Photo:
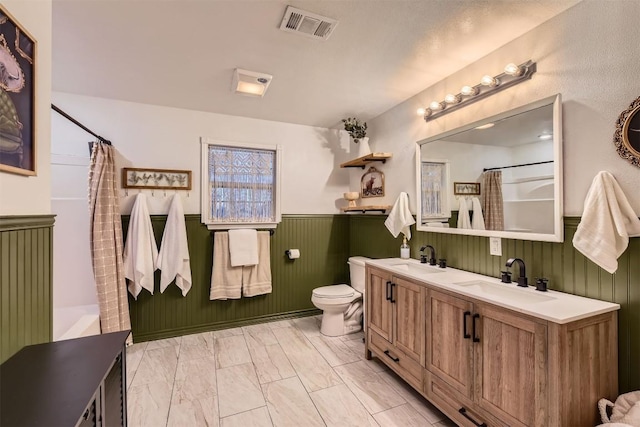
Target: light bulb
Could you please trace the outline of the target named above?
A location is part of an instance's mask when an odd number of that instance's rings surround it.
[[[463,86],[461,89],[461,94],[467,96],[472,96],[477,94],[478,93],[478,89],[474,87],[468,86]]]
[[[522,74],[522,68],[513,63],[510,63],[505,66],[504,71],[507,74],[513,76],[518,76]]]
[[[421,107],[422,108],[418,108],[416,112],[418,116],[424,116],[424,115],[426,111],[426,109]]]
[[[537,137],[541,140],[548,140],[552,139],[553,135],[551,134],[542,134]]]
[[[430,103],[430,109],[433,111],[438,111],[444,109],[444,107],[443,103],[435,101],[434,101]]]
[[[460,102],[461,100],[461,99],[460,95],[448,94],[445,97],[445,102],[449,104],[456,104]]]
[[[488,75],[484,75],[481,80],[481,84],[484,86],[494,87],[498,85],[498,80],[493,77],[492,77]]]

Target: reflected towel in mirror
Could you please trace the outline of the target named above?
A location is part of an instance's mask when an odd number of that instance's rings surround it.
[[[472,229],[471,224],[468,206],[465,198],[461,197],[459,200],[459,210],[458,217],[457,228],[462,229]]]

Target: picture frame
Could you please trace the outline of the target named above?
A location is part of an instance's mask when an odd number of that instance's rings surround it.
[[[630,105],[627,109],[620,114],[616,123],[616,129],[614,133],[614,141],[618,154],[623,158],[627,160],[636,167],[640,167],[640,97],[637,97]]]
[[[35,94],[36,56],[37,44],[35,40],[4,7],[0,5],[0,61],[5,69],[0,74],[0,119],[4,125],[0,129],[0,171],[29,176],[36,176],[36,162],[35,113]]]
[[[370,167],[363,175],[361,179],[361,184],[360,188],[361,198],[382,197],[385,195],[385,190],[384,177],[384,173],[378,170],[374,167]]]
[[[122,187],[129,189],[163,189],[186,190],[191,190],[192,186],[192,171],[187,170],[154,169],[150,168],[122,168]]]
[[[481,184],[476,182],[454,182],[453,185],[454,195],[481,195]]]

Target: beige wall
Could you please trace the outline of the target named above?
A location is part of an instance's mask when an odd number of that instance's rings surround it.
[[[8,11],[37,41],[37,50],[35,63],[36,69],[36,97],[35,114],[36,124],[35,137],[37,146],[36,155],[36,166],[37,176],[30,177],[0,172],[0,215],[47,214],[51,212],[50,191],[50,145],[51,133],[50,129],[51,77],[51,62],[52,0],[4,0],[1,3]]]
[[[200,187],[201,151],[200,136],[218,140],[279,145],[283,146],[282,161],[282,214],[315,214],[338,213],[341,206],[347,206],[343,194],[348,185],[349,175],[347,170],[339,168],[339,164],[355,156],[347,151],[349,144],[347,134],[329,129],[159,106],[54,92],[53,97],[56,105],[103,137],[112,141],[118,153],[116,168],[139,167],[192,170],[193,186],[189,195],[181,192],[185,213],[190,214],[200,213]],[[54,158],[65,155],[88,156],[87,141],[94,139],[57,115],[53,117],[53,134],[52,151]],[[86,173],[79,168],[54,165],[53,198],[86,196],[85,183],[77,173]],[[150,214],[167,214],[171,192],[154,191],[144,190],[147,195]],[[120,189],[122,213],[129,214],[136,192],[130,191],[126,197],[124,189]],[[80,181],[84,185],[72,194],[69,189]]]
[[[617,178],[635,210],[640,216],[640,193],[637,188],[640,178],[640,170],[618,156],[612,141],[617,116],[640,94],[640,24],[640,1],[612,1],[586,0],[469,66],[450,76],[378,117],[370,123],[371,146],[374,151],[389,151],[394,153],[393,160],[380,167],[386,174],[386,196],[384,201],[391,204],[401,190],[410,193],[412,209],[415,213],[415,142],[457,127],[558,93],[562,93],[564,137],[564,215],[582,215],[583,202],[593,177],[599,170],[608,170]],[[508,62],[522,63],[529,59],[536,61],[538,70],[533,79],[433,121],[426,123],[416,115],[416,108],[429,105],[431,100],[442,100],[447,92],[457,93],[464,84],[477,84],[483,74],[499,74]],[[351,188],[357,188],[359,174],[351,173]]]

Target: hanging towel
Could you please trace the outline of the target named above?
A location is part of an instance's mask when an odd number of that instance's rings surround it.
[[[471,199],[472,203],[473,215],[472,228],[478,230],[485,230],[485,224],[480,201],[476,196]]]
[[[462,229],[472,229],[471,224],[469,212],[467,202],[465,197],[460,197],[459,204],[459,211],[458,215],[457,228]]]
[[[161,270],[160,290],[162,294],[175,277],[175,283],[182,291],[182,295],[186,296],[192,285],[189,251],[187,241],[187,236],[184,213],[180,196],[175,194],[172,199],[157,261],[157,268]]]
[[[583,215],[573,239],[574,247],[595,263],[610,273],[614,273],[618,266],[617,258],[626,250],[630,237],[640,236],[640,221],[613,175],[606,171],[601,171],[595,177],[585,199]]]
[[[392,234],[394,238],[398,236],[401,231],[407,239],[411,238],[410,226],[416,223],[409,209],[409,202],[407,192],[401,192],[398,197],[388,217],[385,221],[385,225]]]
[[[156,268],[158,253],[150,218],[146,202],[146,198],[144,194],[139,193],[136,197],[131,213],[129,227],[125,246],[123,259],[125,276],[129,281],[128,290],[136,299],[142,288],[147,289],[152,295],[154,291],[154,272]]]
[[[449,225],[447,222],[433,221],[427,221],[425,224],[426,226],[431,227],[439,227],[437,228],[449,227]]]
[[[272,292],[272,279],[270,265],[270,233],[267,231],[259,231],[257,234],[259,257],[259,262],[255,265],[242,267],[242,295],[245,297],[250,297],[258,295],[267,294]]]
[[[214,241],[213,264],[211,279],[210,300],[215,300],[238,299],[241,297],[243,267],[232,267],[230,262],[229,241],[229,232],[216,232],[214,235]]]
[[[257,231],[254,229],[239,229],[235,230],[229,230],[229,246],[231,267],[241,266],[257,265],[259,261],[258,252],[258,244]]]

